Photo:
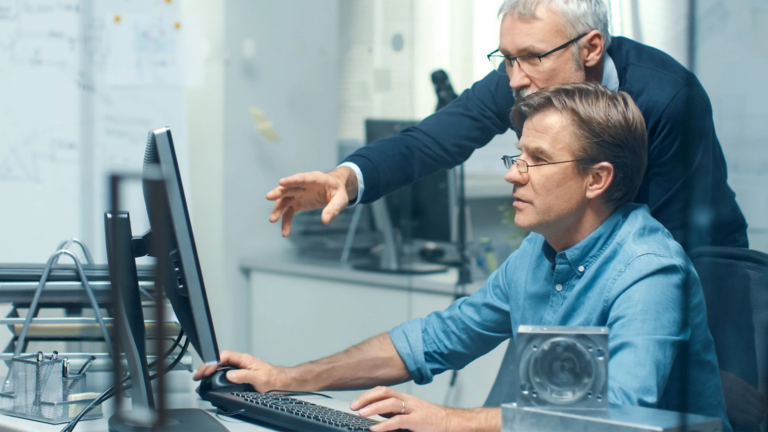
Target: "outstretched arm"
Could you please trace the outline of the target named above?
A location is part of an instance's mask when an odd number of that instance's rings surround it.
[[[491,71],[485,78],[477,82],[449,105],[419,123],[391,137],[377,141],[358,150],[344,161],[350,166],[342,166],[327,173],[302,173],[281,179],[278,186],[267,194],[267,199],[276,202],[269,220],[274,223],[282,218],[282,236],[289,236],[292,218],[295,212],[319,208],[323,208],[322,221],[327,224],[351,201],[372,202],[389,193],[444,168],[454,167],[468,159],[474,150],[487,144],[494,136],[505,132],[510,127],[509,112],[514,102],[513,94],[508,82],[503,76]],[[358,190],[363,196],[358,198]]]
[[[249,383],[259,392],[274,390],[312,391],[365,389],[380,385],[393,385],[409,380],[410,376],[388,334],[381,334],[337,354],[292,368],[275,367],[250,355],[221,351],[221,365],[228,365],[240,369],[227,372],[227,379],[234,383]],[[195,381],[214,373],[219,365],[202,365],[194,375]]]

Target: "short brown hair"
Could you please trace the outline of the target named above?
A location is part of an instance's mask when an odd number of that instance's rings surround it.
[[[633,201],[639,189],[647,164],[647,136],[645,123],[642,113],[629,95],[623,91],[613,92],[596,83],[586,82],[545,88],[516,101],[511,112],[512,124],[519,138],[522,134],[523,126],[527,119],[543,111],[556,110],[566,116],[574,128],[575,136],[580,141],[573,146],[575,159],[586,159],[577,163],[579,172],[586,172],[597,163],[608,162],[614,166],[614,180],[604,194],[605,202],[617,207]]]

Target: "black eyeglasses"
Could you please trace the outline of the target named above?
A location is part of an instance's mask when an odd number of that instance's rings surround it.
[[[488,60],[491,62],[495,70],[500,73],[506,75],[508,71],[513,68],[513,62],[517,64],[526,74],[533,74],[541,66],[543,58],[563,49],[590,33],[584,33],[543,54],[529,54],[515,57],[502,54],[499,48],[487,55]],[[505,60],[507,60],[505,69],[501,69],[500,65]]]
[[[536,167],[540,166],[560,164],[587,160],[589,160],[585,158],[565,161],[554,162],[550,162],[532,165],[523,159],[519,159],[520,155],[514,156],[508,156],[506,155],[501,158],[503,161],[506,168],[510,169],[514,163],[520,173],[528,173],[528,169],[531,167]]]

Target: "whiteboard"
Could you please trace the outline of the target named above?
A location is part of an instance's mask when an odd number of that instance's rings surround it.
[[[154,26],[175,25],[175,30],[186,29],[179,1],[131,0],[0,0],[0,85],[0,195],[3,199],[0,214],[0,262],[44,262],[60,241],[75,236],[87,242],[97,262],[106,262],[103,215],[108,207],[107,180],[111,172],[140,172],[148,130],[171,126],[185,189],[189,195],[187,133],[184,84],[190,80],[179,76],[187,62],[178,45],[169,46],[169,35],[176,35],[166,27],[160,36],[148,33]],[[140,185],[135,183],[125,188],[123,209],[130,211],[135,235],[149,228]],[[143,81],[131,81],[132,73],[138,77],[139,67],[156,73],[162,80],[145,75]],[[115,63],[127,57],[135,59],[132,64],[119,64],[123,73],[115,80]],[[139,30],[146,37],[138,44]],[[154,51],[154,62],[147,63]],[[191,78],[200,82],[199,73]]]

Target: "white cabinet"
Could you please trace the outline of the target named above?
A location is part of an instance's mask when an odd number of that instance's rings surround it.
[[[391,275],[381,279],[374,273],[364,273],[356,278],[351,277],[334,279],[327,277],[327,271],[320,271],[314,276],[309,272],[284,272],[261,268],[250,268],[251,334],[251,353],[266,361],[280,366],[292,366],[336,353],[375,335],[385,332],[407,320],[426,315],[433,311],[445,309],[453,299],[451,286],[447,285],[444,292],[433,292],[400,286],[387,286],[382,280],[393,280]],[[449,405],[464,407],[482,406],[493,383],[506,347],[505,343],[494,351],[472,363],[460,372]],[[451,373],[439,375],[430,385],[418,386],[410,382],[394,387],[399,390],[435,403],[444,404]],[[327,392],[335,397],[351,401],[359,392]],[[402,277],[406,280],[418,279]]]

